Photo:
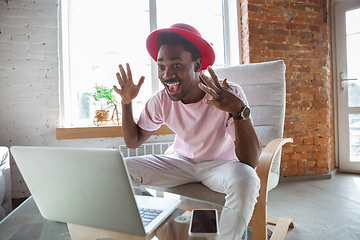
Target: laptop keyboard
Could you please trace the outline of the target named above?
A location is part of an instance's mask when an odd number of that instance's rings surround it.
[[[139,208],[139,210],[142,220],[144,226],[146,226],[162,212],[163,210],[150,209],[146,208]]]

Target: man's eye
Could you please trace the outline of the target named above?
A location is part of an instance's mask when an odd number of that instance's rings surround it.
[[[162,71],[163,69],[164,71],[164,66],[159,65],[158,68],[158,70]]]
[[[181,65],[179,64],[175,64],[174,67],[176,68],[180,68]]]

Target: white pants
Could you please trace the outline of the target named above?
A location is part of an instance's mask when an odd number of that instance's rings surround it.
[[[218,192],[226,194],[226,198],[225,206],[235,210],[243,216],[248,224],[252,216],[260,186],[260,181],[254,169],[251,167],[236,160],[198,161],[194,159],[190,159],[176,154],[171,155],[150,155],[125,158],[133,185],[157,186],[162,187],[173,187],[188,183],[196,182],[200,182],[212,190]],[[227,225],[226,230],[220,227],[221,236],[227,236],[220,239],[241,239],[242,234],[245,230],[245,225],[225,216],[230,216],[233,214],[227,214],[224,208],[220,222],[221,227]],[[228,226],[233,223],[234,227]]]

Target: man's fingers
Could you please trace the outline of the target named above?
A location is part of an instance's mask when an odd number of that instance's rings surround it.
[[[207,68],[208,72],[209,72],[214,84],[219,88],[221,87],[217,76],[213,70],[209,65]]]
[[[222,86],[226,88],[230,88],[230,87],[227,82],[227,78],[225,78],[222,83]]]
[[[115,92],[119,94],[119,96],[122,92],[121,88],[120,90],[115,84],[113,87]]]
[[[218,95],[217,94],[214,89],[211,88],[202,83],[199,83],[198,85],[200,89],[209,94],[214,98]]]
[[[132,80],[132,74],[131,69],[129,63],[126,63],[127,73],[128,80]]]
[[[145,78],[143,75],[139,80],[138,85],[136,85],[140,88],[144,82]]]
[[[200,76],[203,81],[207,86],[212,88],[216,88],[213,83],[211,79],[202,72],[200,72]]]
[[[211,100],[209,99],[205,99],[202,101],[206,104],[211,105],[215,107],[216,107],[220,104],[218,102],[212,99]]]
[[[129,80],[127,75],[122,65],[119,65],[119,68],[122,80],[125,82],[127,82]]]
[[[122,89],[124,87],[125,83],[119,73],[116,73],[116,75],[118,82]]]

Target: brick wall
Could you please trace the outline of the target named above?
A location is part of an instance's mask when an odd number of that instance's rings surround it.
[[[283,177],[301,175],[329,173],[335,166],[334,113],[331,56],[331,33],[330,18],[324,23],[324,0],[291,0],[285,1],[263,0],[241,0],[243,63],[253,63],[283,59],[286,65],[287,105],[284,137],[290,137],[294,139],[294,143],[283,148],[281,168]],[[331,2],[327,0],[329,6]]]

